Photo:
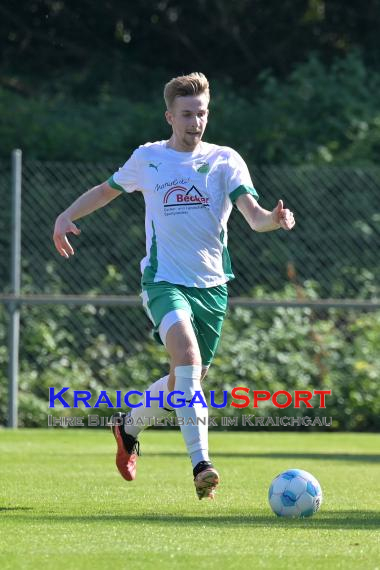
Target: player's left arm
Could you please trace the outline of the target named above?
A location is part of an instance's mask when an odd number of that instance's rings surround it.
[[[251,194],[241,194],[236,201],[236,206],[252,229],[258,232],[265,232],[279,229],[290,230],[294,227],[295,221],[293,212],[283,206],[283,201],[279,200],[275,208],[271,212],[262,208]]]

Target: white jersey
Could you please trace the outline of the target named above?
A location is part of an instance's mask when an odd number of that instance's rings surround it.
[[[249,193],[257,198],[247,166],[238,153],[230,148],[202,142],[194,152],[179,152],[167,147],[165,140],[153,143],[148,143],[135,150],[129,159],[108,181],[112,187],[128,192],[139,191],[143,194],[146,207],[145,225],[146,235],[146,255],[141,263],[143,283],[165,281],[183,286],[204,288],[220,285],[234,277],[227,249],[227,223],[234,202],[242,193]]]

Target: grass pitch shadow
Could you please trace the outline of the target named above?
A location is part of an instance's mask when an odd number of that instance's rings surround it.
[[[347,461],[374,463],[380,463],[380,454],[356,454],[336,453],[332,454],[326,453],[308,453],[304,452],[296,453],[287,453],[283,452],[263,453],[250,452],[238,453],[229,453],[216,451],[212,453],[212,457],[231,458],[232,454],[234,458],[248,459],[252,458],[277,459],[292,459],[296,460],[301,459],[314,460],[343,461]],[[163,456],[172,457],[176,456],[181,457],[188,457],[187,452],[148,452],[144,453],[145,456],[154,457],[154,456],[165,457]]]
[[[50,525],[57,524],[110,523],[115,524],[122,523],[162,525],[187,526],[227,527],[231,529],[247,526],[256,528],[267,527],[314,529],[336,529],[349,530],[354,529],[369,530],[380,529],[380,511],[346,511],[328,511],[319,513],[312,518],[296,519],[290,519],[268,515],[241,515],[237,514],[221,515],[209,513],[202,515],[182,515],[145,513],[129,515],[112,514],[72,515],[53,514],[39,515],[13,515],[12,520],[18,520],[24,523],[33,521]]]
[[[0,505],[0,514],[1,512],[20,511],[30,511],[34,509],[31,507],[1,507]]]

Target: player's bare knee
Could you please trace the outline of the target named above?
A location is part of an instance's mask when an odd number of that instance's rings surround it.
[[[189,346],[184,349],[181,357],[179,362],[177,362],[177,366],[180,365],[186,365],[201,366],[201,356],[198,347],[193,346]]]
[[[177,351],[175,355],[173,355],[171,362],[171,368],[174,372],[175,367],[180,366],[201,366],[201,357],[199,351],[195,348],[187,347],[182,350]]]

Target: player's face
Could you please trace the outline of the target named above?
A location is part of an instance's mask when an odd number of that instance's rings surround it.
[[[179,151],[190,152],[194,150],[201,140],[207,124],[208,116],[208,108],[209,98],[205,93],[200,95],[176,97],[171,109],[166,111],[165,115],[168,122],[172,127],[173,133],[170,142],[172,148]]]

